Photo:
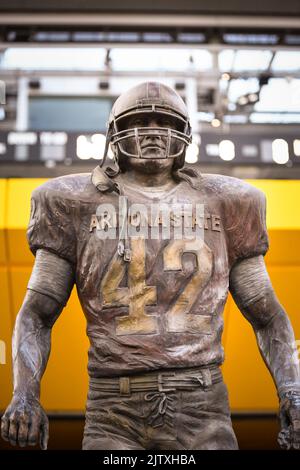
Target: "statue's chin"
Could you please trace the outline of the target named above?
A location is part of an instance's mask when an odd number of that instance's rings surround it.
[[[134,159],[136,158],[130,158],[130,165],[131,167],[148,174],[151,173],[157,173],[164,169],[169,167],[172,166],[173,162],[169,159],[159,158],[161,159],[155,158],[151,158],[147,157],[149,158]]]

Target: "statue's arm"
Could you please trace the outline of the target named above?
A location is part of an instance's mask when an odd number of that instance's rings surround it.
[[[267,272],[263,256],[259,256],[242,260],[235,264],[230,273],[230,290],[237,305],[245,317],[251,324],[254,330],[260,352],[272,376],[276,386],[281,405],[280,415],[282,427],[282,431],[279,437],[280,444],[284,447],[300,448],[300,381],[299,364],[295,342],[294,333],[289,318],[277,298]]]
[[[48,440],[48,418],[40,403],[40,383],[47,364],[50,352],[52,327],[59,316],[71,292],[74,282],[73,268],[69,262],[46,250],[41,249],[36,252],[36,259],[23,303],[17,317],[14,329],[12,350],[14,387],[12,400],[1,420],[1,431],[2,437],[13,445],[19,444],[20,446],[35,445],[39,440],[41,448],[46,449]]]

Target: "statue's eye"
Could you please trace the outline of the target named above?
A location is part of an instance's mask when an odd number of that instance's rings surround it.
[[[170,128],[174,127],[172,122],[169,120],[163,120],[163,122],[162,120],[160,124],[161,126],[162,127],[170,127]]]
[[[145,122],[141,119],[137,119],[133,121],[132,126],[135,127],[143,127],[144,123]]]

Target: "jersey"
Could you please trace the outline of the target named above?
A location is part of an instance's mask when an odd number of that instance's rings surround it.
[[[202,218],[203,240],[164,238],[160,235],[156,238],[142,236],[130,239],[131,260],[126,262],[119,252],[120,238],[102,236],[107,229],[120,231],[120,196],[115,192],[102,192],[93,183],[90,173],[56,177],[33,191],[31,217],[27,233],[30,247],[34,254],[40,248],[46,249],[69,261],[74,268],[77,291],[87,322],[87,332],[90,342],[88,369],[91,377],[118,376],[163,369],[213,365],[221,365],[224,359],[224,353],[221,342],[223,327],[223,312],[229,290],[230,270],[238,260],[265,254],[268,248],[268,238],[265,220],[265,197],[263,193],[242,180],[222,175],[203,174],[196,190],[186,181],[181,181],[169,190],[155,194],[145,188],[123,184],[123,195],[127,197],[127,202],[141,204],[148,208],[160,199],[167,206],[176,202],[180,204],[199,204],[203,209]],[[105,225],[99,215],[99,207],[114,208],[115,214],[110,224]],[[119,175],[113,180],[121,182]]]

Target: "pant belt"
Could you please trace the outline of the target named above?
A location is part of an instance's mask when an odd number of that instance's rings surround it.
[[[90,389],[98,391],[116,392],[122,395],[130,395],[131,392],[157,391],[162,392],[166,392],[178,390],[183,390],[200,387],[204,389],[208,389],[214,384],[222,381],[223,379],[220,368],[216,366],[209,366],[211,367],[192,368],[172,370],[166,370],[162,372],[157,371],[141,374],[129,376],[113,377],[90,378]]]

